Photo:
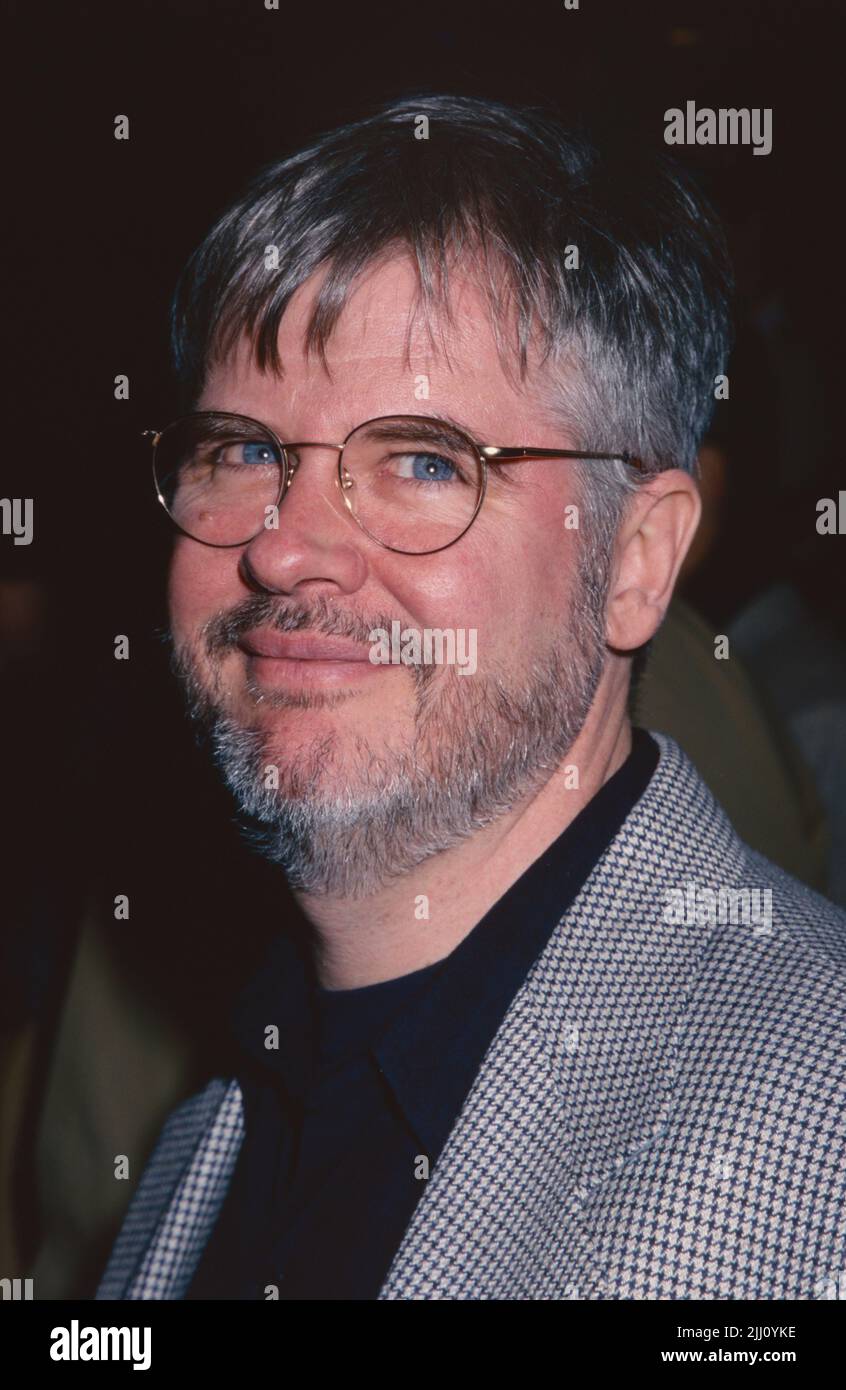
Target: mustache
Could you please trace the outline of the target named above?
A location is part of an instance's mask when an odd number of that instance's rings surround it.
[[[213,658],[236,646],[245,633],[259,627],[284,632],[307,630],[320,635],[345,637],[370,646],[370,632],[376,627],[390,629],[392,618],[384,613],[378,613],[366,619],[358,615],[336,607],[324,597],[311,600],[308,604],[276,596],[250,595],[230,609],[215,615],[202,626],[199,637],[209,656]]]
[[[237,647],[244,634],[259,627],[283,632],[306,631],[319,635],[346,637],[369,648],[372,644],[371,633],[376,628],[390,632],[399,615],[377,611],[367,618],[337,607],[325,597],[314,598],[307,603],[285,597],[250,594],[230,609],[214,614],[198,630],[196,643],[176,643],[169,627],[162,635],[170,649],[170,668],[173,675],[183,684],[191,707],[196,711],[207,711],[208,699],[196,663],[196,652],[205,648],[214,683],[222,655]],[[411,678],[419,701],[427,701],[443,675],[435,666],[412,664],[404,668]]]

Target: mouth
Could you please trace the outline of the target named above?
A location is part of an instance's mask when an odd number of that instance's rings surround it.
[[[385,669],[370,662],[369,648],[348,638],[293,632],[289,633],[257,630],[242,636],[237,645],[246,657],[248,671],[253,680],[260,685],[296,687],[340,685],[372,679]]]

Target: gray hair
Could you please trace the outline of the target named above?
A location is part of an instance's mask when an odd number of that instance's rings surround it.
[[[402,248],[414,257],[423,309],[450,316],[449,270],[466,259],[486,289],[499,354],[527,374],[529,345],[537,343],[555,384],[550,405],[582,449],[606,452],[629,450],[656,471],[676,466],[695,473],[696,453],[713,411],[715,378],[724,371],[731,338],[728,307],[733,281],[721,226],[711,207],[689,177],[667,157],[624,148],[602,151],[586,136],[566,130],[554,115],[536,109],[453,95],[414,95],[387,103],[375,114],[327,133],[299,152],[264,167],[211,229],[182,272],[172,305],[172,360],[186,407],[198,397],[209,362],[224,357],[246,332],[260,370],[278,370],[277,334],[283,313],[296,289],[318,268],[328,269],[307,328],[306,349],[326,359],[325,346],[357,276],[377,259]],[[586,509],[582,538],[594,560],[609,551],[626,499],[638,482],[624,464],[579,464]],[[278,269],[266,268],[265,247],[277,247]],[[428,138],[418,138],[421,116],[429,119]],[[516,340],[506,341],[503,324],[516,328]]]

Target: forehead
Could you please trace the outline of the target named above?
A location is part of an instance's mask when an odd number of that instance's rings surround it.
[[[306,354],[306,335],[318,292],[328,271],[318,271],[295,292],[281,320],[277,341],[281,368],[279,374],[259,371],[247,338],[242,336],[233,354],[210,370],[199,406],[261,414],[277,401],[285,403],[287,413],[306,409],[311,417],[332,418],[337,428],[348,429],[365,418],[401,410],[435,415],[440,408],[481,428],[501,426],[503,415],[536,419],[547,398],[548,382],[530,352],[528,373],[522,382],[513,363],[502,360],[493,329],[489,301],[473,275],[456,267],[449,277],[449,315],[434,307],[424,312],[415,265],[407,256],[396,256],[373,265],[355,282],[326,344],[326,366],[316,351]]]

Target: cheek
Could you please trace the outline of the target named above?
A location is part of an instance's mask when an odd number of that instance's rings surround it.
[[[385,588],[392,594],[411,623],[420,627],[475,628],[478,635],[480,666],[485,649],[501,658],[504,650],[522,649],[548,638],[567,621],[578,557],[579,531],[552,525],[548,518],[535,518],[534,524],[484,525],[481,516],[464,542],[426,561],[410,562],[407,568],[398,567],[380,577]]]
[[[216,551],[185,538],[180,538],[175,542],[171,560],[168,585],[168,598],[172,630],[176,636],[190,636],[200,624],[213,614],[231,605],[238,594],[239,584],[237,570],[239,551]]]
[[[530,653],[543,653],[565,633],[571,621],[574,571],[576,552],[571,539],[545,544],[539,541],[530,547],[522,547],[513,559],[513,567],[503,575],[499,590],[500,605],[496,636],[496,649],[501,657],[509,652],[523,653],[527,660]]]
[[[502,624],[522,646],[554,635],[567,621],[574,592],[581,546],[580,518],[570,477],[543,466],[525,465],[530,471],[521,476],[519,492],[500,494],[486,515],[479,516],[480,566],[487,575],[487,591],[496,601]]]
[[[490,613],[496,606],[496,575],[491,556],[469,535],[453,547],[435,555],[392,564],[378,575],[379,585],[389,593],[410,625],[419,627],[470,628],[487,631],[490,626]]]

